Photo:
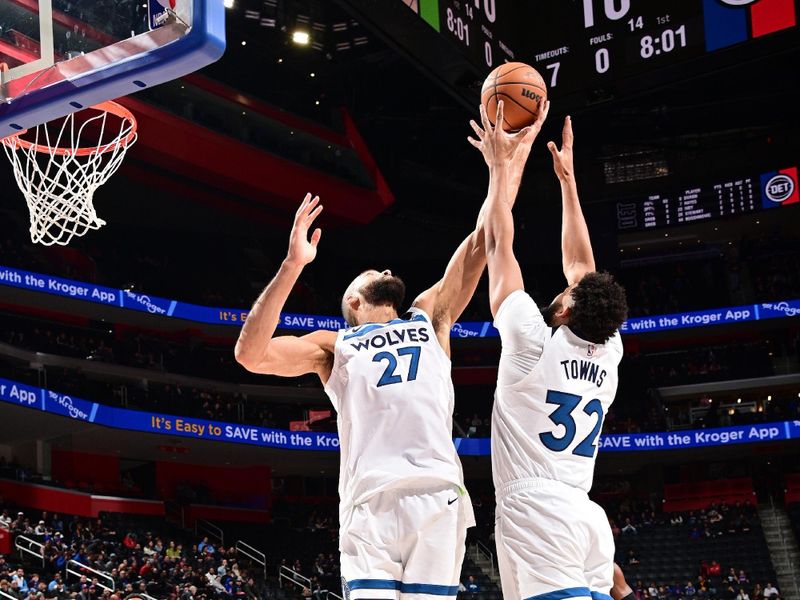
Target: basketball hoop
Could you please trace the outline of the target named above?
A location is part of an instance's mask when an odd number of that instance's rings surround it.
[[[132,113],[124,107],[112,101],[107,101],[62,118],[12,135],[0,140],[13,167],[17,183],[27,202],[30,215],[30,231],[32,243],[67,245],[74,236],[82,236],[90,230],[97,230],[106,223],[97,216],[93,203],[94,192],[109,179],[121,165],[128,149],[137,140],[137,123]]]

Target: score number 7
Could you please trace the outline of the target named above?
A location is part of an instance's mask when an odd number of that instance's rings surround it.
[[[577,432],[576,424],[572,414],[582,400],[581,396],[552,390],[548,390],[545,403],[558,405],[556,409],[549,415],[551,421],[565,429],[563,437],[557,437],[551,432],[539,433],[539,438],[546,447],[555,452],[563,452],[572,444]],[[594,458],[596,447],[596,440],[600,432],[603,420],[603,408],[599,399],[593,399],[583,408],[583,412],[590,416],[597,416],[597,420],[592,430],[572,451],[573,455],[590,458]]]
[[[560,68],[560,61],[546,65],[546,69],[551,72],[551,77],[549,87],[556,87],[557,83],[558,75]]]

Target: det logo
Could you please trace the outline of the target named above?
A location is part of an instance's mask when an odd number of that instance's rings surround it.
[[[782,170],[781,171],[762,174],[760,178],[762,195],[762,204],[764,208],[775,208],[780,206],[798,203],[800,202],[800,190],[798,190],[798,170],[796,166],[791,168]]]

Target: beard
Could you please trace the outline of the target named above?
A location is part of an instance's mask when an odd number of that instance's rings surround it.
[[[555,301],[548,306],[544,307],[540,307],[540,311],[543,317],[545,322],[549,327],[553,327],[553,320],[554,316],[561,308],[561,304]]]
[[[373,306],[392,305],[397,312],[405,299],[406,288],[404,283],[399,277],[393,276],[377,278],[368,283],[361,289],[361,293],[366,303]]]

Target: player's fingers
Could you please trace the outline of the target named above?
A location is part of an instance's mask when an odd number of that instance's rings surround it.
[[[495,126],[500,128],[501,131],[504,131],[503,125],[504,121],[504,101],[500,100],[497,104],[497,110],[496,117]]]
[[[564,147],[568,149],[572,149],[574,138],[572,127],[571,116],[566,116],[562,134],[563,141],[562,143]]]
[[[314,196],[310,201],[306,202],[298,218],[303,221],[307,221],[308,216],[309,214],[319,202],[319,196]]]
[[[314,247],[316,248],[320,240],[322,234],[322,230],[320,228],[316,228],[312,234],[312,235],[310,239],[310,244]]]
[[[535,129],[533,125],[525,127],[511,136],[520,142],[519,143],[523,144],[533,140],[529,139],[535,136]]]
[[[298,208],[296,212],[296,217],[299,217],[303,212],[306,206],[311,199],[312,197],[310,193],[307,193],[304,198],[304,199]]]
[[[531,126],[525,136],[523,143],[528,145],[532,145],[535,140],[537,135],[538,135],[538,131],[536,127]]]
[[[300,213],[297,218],[297,222],[300,224],[308,225],[308,219],[309,215],[318,203],[320,198],[314,197],[313,199],[306,203],[303,209]]]
[[[559,154],[558,149],[555,143],[551,141],[547,144],[548,151],[549,150],[553,157],[554,161],[558,160],[559,158]]]
[[[480,113],[482,125],[485,132],[490,133],[492,132],[492,127],[490,122],[488,118],[487,112],[484,105],[482,103],[480,109]]]
[[[550,105],[549,100],[545,100],[542,102],[540,102],[538,115],[535,123],[540,129],[547,117],[549,110]]]
[[[319,205],[310,213],[306,219],[306,225],[310,225],[322,211],[324,206],[320,205]]]
[[[479,126],[477,124],[474,120],[470,120],[469,124],[472,128],[478,137],[478,138],[482,140],[485,134],[484,130]]]
[[[315,196],[313,199],[305,203],[307,204],[303,207],[303,211],[300,214],[300,218],[305,222],[308,218],[309,214],[319,202],[319,197]]]
[[[480,150],[482,149],[482,142],[473,138],[470,136],[467,137],[468,142],[476,148]]]

